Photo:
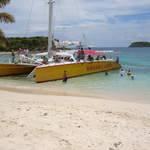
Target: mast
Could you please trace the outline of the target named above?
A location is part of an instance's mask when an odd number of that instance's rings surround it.
[[[48,5],[49,3],[49,17],[48,30],[48,56],[49,58],[52,54],[52,50],[51,52],[52,46],[52,30],[53,16],[53,5],[55,1],[53,0],[49,0]]]
[[[86,40],[86,36],[83,32],[82,36],[83,38],[83,44],[82,42],[83,46],[82,44],[83,47],[88,47],[87,38]]]

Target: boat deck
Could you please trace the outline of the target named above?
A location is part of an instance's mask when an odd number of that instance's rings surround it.
[[[105,60],[101,60],[87,61],[73,62],[62,62],[58,63],[54,62],[48,64],[44,64],[36,67],[37,68],[39,68],[51,66],[57,66],[67,64],[75,64],[86,63],[99,62],[112,62],[116,60],[111,59],[107,59]]]

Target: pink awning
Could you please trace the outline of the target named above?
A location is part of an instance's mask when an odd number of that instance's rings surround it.
[[[104,55],[106,54],[100,51],[90,50],[89,50],[83,50],[85,55]],[[76,52],[79,53],[81,51],[79,50]]]

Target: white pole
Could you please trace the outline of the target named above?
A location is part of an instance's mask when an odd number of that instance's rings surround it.
[[[49,0],[48,5],[49,3],[49,20],[48,33],[48,56],[49,58],[52,54],[51,50],[52,48],[52,30],[53,16],[53,7],[54,1],[53,0]]]

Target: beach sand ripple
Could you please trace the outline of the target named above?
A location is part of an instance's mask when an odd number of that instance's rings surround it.
[[[0,150],[149,150],[150,146],[150,104],[144,104],[98,99],[84,97],[68,96],[64,96],[32,94],[7,91],[0,91]]]

